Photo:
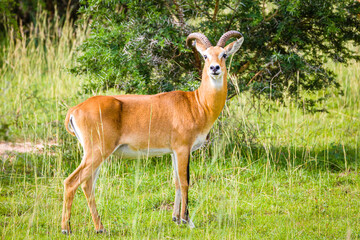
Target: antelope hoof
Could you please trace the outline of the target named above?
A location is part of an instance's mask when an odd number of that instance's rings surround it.
[[[62,234],[68,235],[72,233],[71,229],[70,231],[68,230],[62,230],[62,232],[61,230]]]
[[[176,223],[178,226],[180,223],[180,222],[178,218],[174,216],[172,217],[172,221]]]
[[[181,223],[184,224],[188,225],[191,229],[195,228],[195,226],[193,222],[192,222],[190,218],[189,221],[185,220],[186,219],[181,219]]]
[[[104,229],[99,229],[101,230],[97,230],[96,233],[99,234],[105,233],[107,231]]]

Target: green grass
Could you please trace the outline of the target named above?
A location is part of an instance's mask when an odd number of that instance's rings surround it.
[[[324,103],[330,113],[305,114],[288,100],[285,106],[278,103],[269,103],[265,101],[253,102],[246,93],[228,103],[212,131],[211,140],[206,147],[194,153],[191,160],[190,215],[196,226],[195,230],[175,225],[171,220],[174,191],[170,156],[149,159],[127,160],[112,157],[103,165],[96,191],[98,209],[108,232],[102,235],[96,235],[84,195],[79,188],[73,204],[71,221],[74,239],[109,239],[122,237],[129,239],[353,239],[360,239],[360,221],[359,217],[360,201],[360,177],[358,173],[360,117],[358,96],[360,96],[360,63],[355,63],[347,67],[336,63],[330,65],[338,74],[344,90],[344,96],[334,96]],[[1,125],[0,137],[4,140],[42,142],[56,141],[59,145],[45,148],[43,153],[11,153],[2,157],[0,175],[0,226],[2,239],[51,239],[68,238],[61,234],[60,226],[63,194],[63,181],[80,163],[81,151],[75,138],[64,132],[63,121],[67,108],[82,101],[89,96],[79,94],[81,78],[67,73],[66,67],[72,64],[71,59],[76,46],[86,35],[86,31],[79,29],[75,39],[70,24],[65,27],[61,36],[53,37],[43,23],[35,34],[16,42],[10,42],[3,49],[4,63],[0,71],[2,94],[0,99]],[[268,107],[277,109],[268,111]]]

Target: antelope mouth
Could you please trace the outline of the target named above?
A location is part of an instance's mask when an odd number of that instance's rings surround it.
[[[216,75],[214,76],[220,75],[220,72],[212,72],[211,75]]]

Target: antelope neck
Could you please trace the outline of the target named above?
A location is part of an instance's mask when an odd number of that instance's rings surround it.
[[[227,75],[227,72],[224,72],[222,79],[222,88],[217,88],[209,81],[212,81],[208,75],[207,71],[203,71],[203,75],[201,84],[199,88],[195,92],[198,98],[199,104],[213,121],[215,121],[221,112],[225,104],[226,99],[227,95],[227,83],[226,79]]]

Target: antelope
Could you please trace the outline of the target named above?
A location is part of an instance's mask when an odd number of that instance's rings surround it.
[[[238,31],[227,31],[219,40],[216,46],[212,45],[206,36],[201,33],[191,33],[187,38],[186,42],[188,46],[192,44],[203,57],[205,62],[202,74],[202,80],[199,88],[193,92],[175,91],[153,95],[127,95],[105,96],[93,96],[69,110],[66,116],[65,123],[66,130],[77,138],[83,148],[83,157],[79,166],[64,180],[64,195],[62,219],[62,233],[67,234],[71,233],[70,222],[71,208],[76,190],[81,185],[87,201],[97,233],[101,233],[105,231],[96,207],[94,191],[101,164],[114,152],[124,158],[134,158],[158,156],[171,153],[173,165],[175,189],[176,187],[172,220],[178,224],[183,223],[195,227],[189,217],[188,204],[189,174],[189,161],[191,152],[196,150],[206,141],[206,137],[224,107],[227,95],[227,79],[226,58],[237,51],[242,44],[244,39]],[[225,47],[226,41],[233,37],[237,39]]]

